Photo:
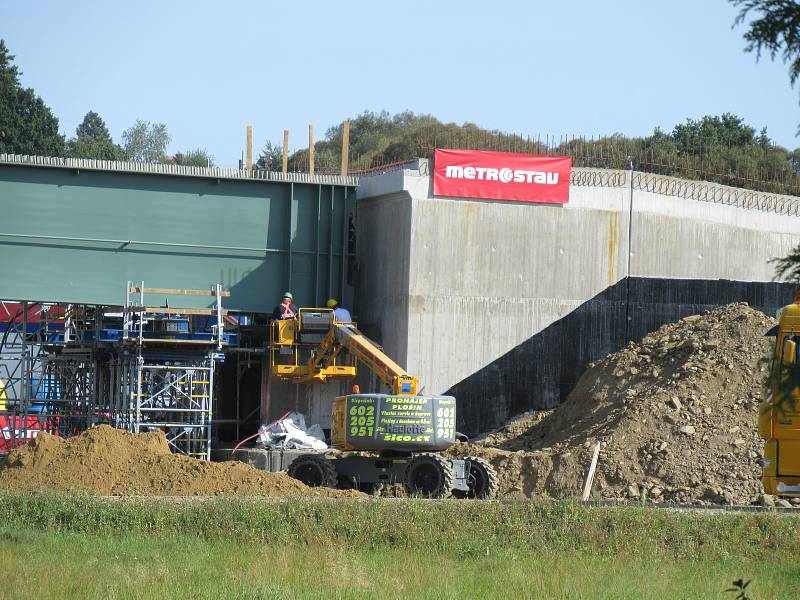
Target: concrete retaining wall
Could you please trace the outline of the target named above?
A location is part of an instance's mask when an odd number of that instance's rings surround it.
[[[784,255],[800,241],[799,199],[639,173],[585,169],[574,170],[569,204],[558,206],[433,197],[426,162],[415,167],[361,179],[358,191],[358,253],[360,269],[357,312],[363,328],[380,341],[394,358],[422,380],[426,394],[450,392],[459,398],[461,428],[471,433],[497,426],[507,417],[530,408],[554,406],[567,394],[586,364],[667,321],[717,304],[748,299],[768,311],[790,300],[788,289],[768,283],[743,286],[737,282],[769,282],[773,274],[769,259]]]

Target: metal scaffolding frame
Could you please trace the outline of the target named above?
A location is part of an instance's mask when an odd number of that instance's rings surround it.
[[[0,301],[0,313],[5,319],[6,326],[0,335],[0,380],[4,384],[0,401],[0,450],[8,450],[41,431],[58,434],[60,427],[65,424],[59,417],[59,408],[49,398],[51,388],[57,385],[53,379],[54,374],[46,348],[53,331],[50,320],[50,312],[54,305],[27,302],[9,303]]]
[[[109,421],[108,410],[101,396],[102,385],[100,381],[102,358],[95,352],[89,349],[75,349],[69,348],[59,353],[48,352],[41,361],[42,371],[33,375],[39,375],[38,382],[33,384],[35,403],[41,406],[41,414],[48,416],[52,422],[52,432],[64,436],[73,435],[97,424]]]
[[[23,302],[13,304],[14,315],[0,301],[0,379],[5,385],[4,396],[0,394],[0,452],[7,451],[42,431],[62,436],[74,435],[90,427],[104,423],[136,433],[158,429],[163,431],[172,450],[205,460],[211,457],[215,363],[223,358],[221,351],[231,339],[224,332],[222,297],[228,294],[218,283],[209,290],[167,290],[172,294],[206,295],[216,297],[212,309],[149,308],[145,306],[145,294],[157,288],[144,288],[144,282],[127,282],[125,303],[121,308],[74,305],[40,305]],[[212,316],[212,323],[201,333],[189,331],[189,314]]]
[[[164,431],[170,447],[175,451],[206,460],[210,459],[211,445],[211,417],[214,383],[214,359],[209,356],[201,358],[172,361],[168,364],[148,364],[140,355],[136,361],[136,385],[131,404],[133,417],[129,427],[135,433],[148,430],[159,429]]]

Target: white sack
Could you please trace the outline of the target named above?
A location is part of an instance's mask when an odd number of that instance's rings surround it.
[[[324,439],[324,435],[319,425],[312,426],[310,430],[306,430],[305,420],[302,414],[294,412],[286,417],[267,426],[261,426],[259,430],[258,443],[273,449],[306,449],[323,450],[329,448]]]

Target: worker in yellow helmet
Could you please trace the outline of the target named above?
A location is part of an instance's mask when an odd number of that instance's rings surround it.
[[[335,322],[345,323],[349,323],[353,322],[350,312],[346,308],[340,307],[336,299],[329,299],[327,302],[327,307],[333,310]]]

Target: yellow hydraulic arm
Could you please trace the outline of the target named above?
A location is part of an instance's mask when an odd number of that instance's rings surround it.
[[[358,330],[354,323],[340,323],[331,318],[324,339],[317,344],[305,345],[300,342],[298,337],[299,331],[298,324],[293,320],[274,322],[271,346],[272,374],[278,378],[291,380],[297,383],[323,383],[332,379],[354,377],[357,368],[337,363],[337,359],[344,348],[354,357],[362,362],[386,384],[394,395],[417,395],[418,379],[408,373]],[[328,309],[300,309],[300,328],[302,328],[304,310],[308,310],[316,314],[333,312]],[[282,347],[290,353],[291,358],[288,363],[276,360]],[[301,345],[310,353],[310,358],[305,360],[299,356]]]
[[[417,395],[418,380],[408,373],[365,336],[353,324],[334,323],[324,343],[330,344],[333,350],[327,354],[335,356],[340,352],[341,348],[345,348],[356,358],[361,361],[385,383],[391,389],[391,393],[397,395]],[[324,365],[325,357],[321,361]]]

